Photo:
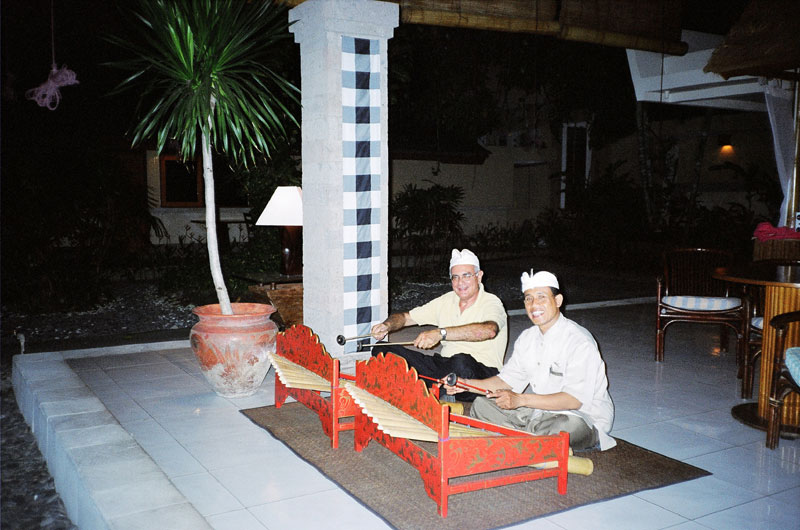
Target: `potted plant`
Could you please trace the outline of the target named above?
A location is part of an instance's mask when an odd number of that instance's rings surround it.
[[[268,317],[275,309],[265,304],[231,304],[221,269],[217,238],[212,149],[226,153],[234,163],[254,163],[259,157],[266,157],[288,135],[284,123],[298,125],[286,103],[297,102],[298,89],[271,67],[282,50],[277,44],[289,38],[287,8],[267,1],[215,0],[139,0],[130,17],[138,36],[132,39],[113,36],[108,38],[129,53],[131,57],[113,64],[129,73],[117,88],[116,92],[134,89],[139,92],[138,116],[132,131],[134,145],[155,137],[158,153],[172,140],[177,144],[179,155],[186,160],[195,159],[199,146],[203,168],[206,234],[210,269],[219,303],[195,308],[200,321],[192,330],[191,342],[206,377],[219,394],[227,396],[251,395],[260,385],[269,367],[266,350],[274,346],[276,327]]]

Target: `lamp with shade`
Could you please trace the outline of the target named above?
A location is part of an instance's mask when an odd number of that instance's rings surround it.
[[[302,225],[303,221],[302,194],[301,188],[297,186],[278,186],[255,224],[259,226],[281,226],[281,275],[302,275]]]

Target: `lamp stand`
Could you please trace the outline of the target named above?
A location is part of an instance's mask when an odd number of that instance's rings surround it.
[[[302,275],[303,271],[302,244],[302,226],[283,226],[281,232],[281,274],[286,275]]]

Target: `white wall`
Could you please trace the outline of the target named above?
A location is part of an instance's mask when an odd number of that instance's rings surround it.
[[[409,183],[415,183],[418,188],[427,188],[433,183],[444,186],[457,185],[465,191],[460,210],[465,214],[463,225],[465,233],[470,233],[490,223],[502,225],[509,223],[518,223],[528,218],[534,218],[545,209],[554,205],[554,191],[550,177],[560,166],[558,145],[542,150],[495,146],[486,147],[492,152],[483,164],[440,164],[436,175],[431,171],[438,167],[435,161],[392,160],[390,185],[393,197]],[[530,165],[530,161],[543,162],[537,165]],[[515,168],[515,164],[526,165]]]

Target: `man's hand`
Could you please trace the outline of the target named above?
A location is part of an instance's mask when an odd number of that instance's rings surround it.
[[[386,322],[382,322],[375,325],[371,328],[371,334],[373,338],[377,341],[384,339],[388,334],[390,330],[388,325]]]
[[[522,397],[520,394],[516,393],[509,389],[499,389],[489,394],[488,397],[492,398],[496,398],[496,402],[497,406],[503,409],[508,410],[519,408],[522,404]]]
[[[462,387],[452,386],[448,385],[443,382],[441,384],[442,386],[445,390],[448,395],[452,395],[466,391],[468,391],[466,389]],[[457,380],[458,382],[458,377]]]
[[[411,325],[416,325],[416,323],[410,316],[408,312],[402,313],[393,313],[384,321],[373,326],[370,333],[375,340],[378,341],[382,340],[390,333]]]
[[[437,329],[421,332],[416,338],[414,342],[414,346],[418,348],[425,349],[429,349],[435,347],[441,340],[441,332]]]

